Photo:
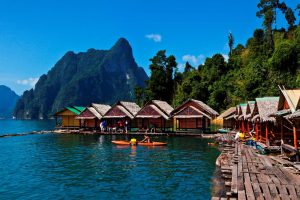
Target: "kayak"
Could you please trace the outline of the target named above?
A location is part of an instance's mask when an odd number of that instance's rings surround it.
[[[161,142],[152,142],[148,143],[138,143],[138,145],[143,146],[163,146],[167,145],[167,143]]]
[[[162,146],[167,145],[167,143],[161,142],[155,142],[145,143],[147,142],[143,143],[139,142],[137,144],[141,146]],[[123,140],[120,140],[116,141],[112,141],[113,144],[122,145],[130,145],[132,144],[128,141]]]
[[[129,141],[121,140],[117,141],[112,141],[113,144],[122,145],[131,145]]]

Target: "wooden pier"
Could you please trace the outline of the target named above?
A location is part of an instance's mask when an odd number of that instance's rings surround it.
[[[243,144],[239,142],[232,145],[226,145],[220,157],[219,163],[220,165],[223,179],[227,188],[226,197],[212,197],[213,200],[222,199],[231,199],[252,200],[256,199],[275,200],[287,200],[291,199],[294,200],[300,199],[300,172],[297,164],[291,162],[283,159],[277,156],[271,156],[261,155],[252,147]]]

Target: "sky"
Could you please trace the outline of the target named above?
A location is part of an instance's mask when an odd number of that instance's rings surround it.
[[[243,1],[239,0],[216,0],[212,1],[202,0],[150,0],[87,0],[83,1],[53,0],[0,0],[0,85],[6,85],[20,95],[26,90],[32,88],[40,76],[47,73],[67,51],[84,52],[90,48],[101,49],[110,49],[119,38],[123,37],[127,39],[132,46],[135,59],[138,65],[144,68],[149,76],[149,59],[155,55],[157,51],[165,49],[168,55],[174,54],[181,70],[185,62],[189,61],[193,66],[197,66],[216,53],[222,53],[226,59],[229,50],[227,34],[232,31],[235,41],[235,45],[239,43],[244,44],[256,28],[261,28],[262,20],[256,17],[257,6],[258,0]],[[286,0],[287,4],[294,8],[298,0]],[[279,24],[285,27],[285,22],[279,20]]]

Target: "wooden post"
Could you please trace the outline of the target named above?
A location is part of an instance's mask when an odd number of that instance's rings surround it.
[[[260,129],[259,134],[260,132],[259,137],[260,138],[259,141],[262,142],[262,127],[263,125],[260,121]]]
[[[244,134],[245,130],[244,119],[243,121],[242,119],[242,131]]]
[[[265,126],[266,136],[265,134],[266,138],[266,145],[269,146],[268,143],[269,143],[268,134],[268,122],[266,122],[266,128]]]
[[[297,130],[295,124],[293,127],[294,141],[294,148],[298,150],[298,146],[297,135]]]
[[[257,142],[259,138],[258,137],[259,132],[258,129],[258,124],[259,123],[255,122],[256,134],[256,140]]]

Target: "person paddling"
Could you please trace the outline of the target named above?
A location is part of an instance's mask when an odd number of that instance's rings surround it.
[[[151,140],[149,136],[148,135],[144,135],[144,139],[141,141],[139,142],[144,143],[142,142],[147,143],[151,143]]]

